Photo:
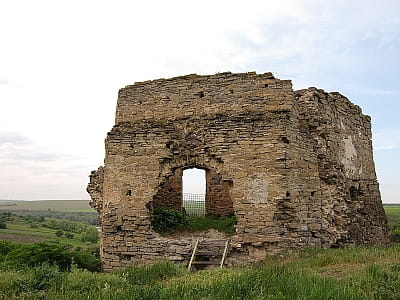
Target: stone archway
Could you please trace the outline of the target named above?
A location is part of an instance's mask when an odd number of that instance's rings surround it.
[[[220,170],[214,167],[209,167],[198,164],[196,165],[190,165],[175,167],[161,183],[159,186],[158,190],[154,196],[152,205],[155,207],[161,207],[179,211],[183,211],[183,202],[182,183],[183,171],[186,169],[196,168],[205,170],[206,178],[205,205],[205,216],[216,217],[233,215],[234,211],[231,193],[231,189],[233,185],[233,180],[224,177]]]

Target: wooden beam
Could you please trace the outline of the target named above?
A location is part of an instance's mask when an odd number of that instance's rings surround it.
[[[194,247],[190,261],[188,267],[189,272],[191,269],[192,264],[194,260],[198,245],[199,241],[198,239],[197,239]]]

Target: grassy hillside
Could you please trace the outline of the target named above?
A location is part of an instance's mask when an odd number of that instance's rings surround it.
[[[12,213],[4,212],[0,212],[0,223],[5,225],[0,228],[0,240],[4,240],[21,243],[28,243],[45,241],[68,244],[74,246],[84,247],[87,243],[96,244],[98,239],[98,233],[96,228],[88,223],[63,220],[33,216],[19,216]]]
[[[0,229],[0,240],[5,240],[22,243],[29,243],[43,241],[54,241],[61,242],[75,246],[84,246],[85,244],[81,239],[82,234],[74,233],[70,239],[65,236],[57,236],[57,229],[46,228],[41,226],[36,228],[32,228],[29,224],[23,223],[7,223],[7,229]]]
[[[0,201],[0,210],[12,210],[10,211],[23,210],[46,211],[50,210],[55,211],[78,212],[95,212],[89,205],[89,200],[42,200],[40,201]]]
[[[215,269],[189,274],[184,266],[166,262],[162,262],[150,267],[141,267],[133,266],[121,271],[108,274],[94,273],[84,270],[74,269],[70,272],[61,272],[57,268],[44,265],[20,272],[9,269],[0,273],[0,299],[124,299],[257,299],[313,299],[317,300],[326,299],[400,299],[400,249],[399,245],[388,248],[364,248],[319,250],[312,249],[291,253],[284,256],[267,258],[263,263],[249,267],[225,269]]]
[[[340,300],[379,299],[390,300],[400,299],[400,242],[390,247],[379,247],[367,248],[359,247],[343,249],[308,249],[291,252],[281,256],[268,257],[261,263],[251,266],[208,270],[190,274],[184,265],[179,265],[168,262],[161,262],[153,266],[142,267],[132,266],[126,269],[106,274],[87,271],[84,264],[72,265],[73,259],[59,246],[55,246],[54,254],[45,256],[41,263],[36,260],[32,261],[36,254],[29,256],[22,253],[42,253],[41,249],[52,251],[47,245],[33,244],[32,248],[21,248],[0,243],[0,299],[183,299],[256,299],[290,300],[295,299],[336,299]],[[400,207],[385,207],[391,229],[400,228]],[[61,271],[57,265],[41,264],[44,262],[64,262],[69,257],[69,271]],[[8,230],[20,230],[24,228],[11,226]],[[29,268],[24,267],[21,261],[29,262]],[[75,252],[73,257],[79,261],[79,252]],[[44,229],[41,234],[46,234]],[[55,252],[60,248],[60,253]],[[82,259],[80,263],[87,261]]]

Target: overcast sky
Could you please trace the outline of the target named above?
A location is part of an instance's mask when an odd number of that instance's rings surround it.
[[[372,118],[375,162],[384,202],[399,202],[400,134],[400,1],[379,0],[261,1],[172,1],[53,1],[33,1],[1,0],[0,5],[0,199],[90,199],[85,190],[89,173],[104,162],[104,138],[113,125],[118,89],[138,81],[176,76],[190,73],[209,74],[226,71],[237,72],[255,71],[262,73],[270,71],[279,79],[291,79],[295,89],[316,86],[327,91],[338,91],[360,106]]]

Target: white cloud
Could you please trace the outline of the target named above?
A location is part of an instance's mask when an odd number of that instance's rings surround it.
[[[5,77],[1,78],[0,76],[0,86],[3,85],[9,84],[8,83],[8,78]]]
[[[42,147],[36,144],[29,138],[19,133],[3,132],[0,135],[0,166],[0,184],[1,198],[16,199],[26,199],[59,198],[88,198],[83,189],[81,190],[77,188],[70,190],[64,188],[67,186],[84,186],[88,181],[87,176],[91,166],[85,165],[85,159],[67,154],[61,153],[56,150]],[[54,186],[58,186],[64,192],[59,194],[49,193],[49,191],[54,190]]]
[[[254,71],[263,72],[272,71],[281,79],[292,79],[295,87],[319,86],[326,89],[341,90],[348,77],[354,80],[379,68],[393,68],[400,43],[400,1],[352,1],[284,0],[277,2],[255,0],[247,1],[215,1],[207,0],[199,2],[177,1],[71,1],[64,2],[39,0],[35,1],[4,1],[0,3],[0,28],[4,28],[0,37],[0,131],[5,132],[18,132],[19,136],[0,136],[0,139],[25,138],[26,145],[15,145],[2,148],[2,164],[8,162],[7,178],[23,176],[28,183],[34,170],[50,170],[49,173],[68,174],[78,165],[75,177],[80,177],[80,184],[65,190],[86,195],[81,183],[87,181],[87,173],[102,163],[104,155],[104,140],[106,132],[112,128],[118,89],[133,82],[192,73],[205,74],[227,71],[238,72]],[[367,82],[350,83],[345,87],[358,95],[373,94],[393,97],[399,94],[395,89],[380,86],[374,74]],[[385,137],[379,137],[375,143],[377,150],[397,146],[398,142]],[[387,60],[379,54],[389,52],[394,56]],[[65,192],[59,180],[60,195]],[[23,165],[13,167],[9,164],[18,162]],[[4,190],[0,188],[0,199]],[[53,182],[49,175],[48,182]]]

